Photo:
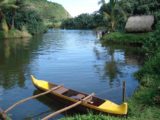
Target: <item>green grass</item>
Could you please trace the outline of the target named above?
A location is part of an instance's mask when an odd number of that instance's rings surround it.
[[[135,110],[133,115],[132,116],[130,115],[127,117],[117,117],[102,115],[104,114],[95,115],[91,113],[89,113],[86,115],[76,115],[73,117],[62,118],[61,120],[159,120],[160,118],[159,114],[160,112],[159,108],[157,107],[152,106],[147,108],[147,110],[145,107],[141,106],[141,109],[138,109],[137,111],[136,107],[137,109],[137,104],[134,104],[135,109],[134,110]]]
[[[140,44],[142,45],[149,37],[151,33],[126,33],[116,32],[112,32],[114,33],[105,34],[102,39],[102,43],[104,44],[111,43],[126,44]]]

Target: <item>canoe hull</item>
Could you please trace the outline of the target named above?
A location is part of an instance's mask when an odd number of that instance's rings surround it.
[[[123,116],[121,115],[117,115],[109,113],[108,113],[94,109],[87,106],[85,106],[81,104],[71,109],[67,112],[68,114],[68,112],[72,114],[72,113],[76,114],[74,113],[82,114],[86,114],[86,113],[90,112],[94,114],[102,114],[116,116]],[[51,98],[55,101],[59,103],[60,106],[65,107],[75,103],[76,102],[73,102],[69,100],[65,99],[62,97],[60,97],[54,94],[50,93],[47,95],[47,96]],[[41,92],[46,92],[44,90],[39,88],[36,86],[35,87]]]
[[[108,100],[104,100],[94,96],[93,95],[91,103],[88,101],[83,102],[72,110],[77,110],[81,112],[85,113],[89,111],[92,111],[94,113],[104,113],[108,115],[120,116],[124,116],[127,115],[127,110],[128,108],[127,103],[124,103],[120,105],[118,105]],[[66,105],[70,105],[75,103],[79,101],[80,100],[75,99],[75,92],[76,94],[76,98],[80,93],[80,95],[87,96],[89,95],[84,93],[83,93],[75,91],[75,90],[64,88],[63,86],[59,86],[61,87],[57,89],[59,90],[55,90],[49,94],[53,99],[58,101],[62,104]],[[43,91],[47,91],[53,88],[58,86],[58,85],[51,83],[48,82],[43,80],[39,80],[35,79],[32,75],[32,81],[35,87],[40,90]],[[93,100],[93,104],[92,102]]]

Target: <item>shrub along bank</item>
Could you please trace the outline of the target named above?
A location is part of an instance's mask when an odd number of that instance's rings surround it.
[[[141,45],[145,43],[149,38],[151,34],[152,33],[132,33],[116,32],[111,32],[113,33],[106,34],[103,36],[102,41],[103,44],[108,44],[112,43],[121,44],[128,44],[132,45],[136,44]]]

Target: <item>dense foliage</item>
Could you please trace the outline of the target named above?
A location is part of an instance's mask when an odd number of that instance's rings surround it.
[[[55,26],[60,24],[62,20],[64,20],[71,17],[69,13],[67,12],[63,6],[57,3],[47,1],[48,0],[26,0],[27,4],[35,10],[41,17],[42,18],[43,18],[45,25],[51,27],[55,27]]]
[[[100,9],[96,12],[96,14],[89,15],[85,14],[80,15],[77,17],[69,19],[64,21],[62,25],[62,28],[75,29],[89,29],[101,27],[105,27],[108,31],[123,31],[128,17],[130,16],[137,15],[142,15],[146,14],[146,15],[150,14],[154,14],[156,19],[157,14],[155,13],[160,10],[160,5],[159,0],[133,0],[111,0],[107,3],[106,4],[104,0],[100,0],[99,2],[101,5]]]
[[[16,28],[21,30],[21,28],[22,30],[25,26],[26,28],[29,32],[33,34],[42,33],[46,30],[46,25],[45,27],[44,22],[41,16],[35,11],[31,9],[26,8],[26,9],[23,8],[18,10],[16,15],[15,16],[15,21],[19,21],[17,22],[15,22],[15,26]]]
[[[146,15],[151,14],[152,14],[157,11],[160,10],[160,7],[159,0],[133,0],[135,1],[131,0],[121,0],[119,3],[128,14],[133,15],[141,15],[148,14]]]
[[[151,55],[154,55],[155,52],[160,49],[159,45],[160,47],[160,14],[158,14],[156,15],[158,23],[156,25],[156,29],[147,41],[145,42],[143,47],[147,52],[148,53]]]
[[[96,14],[97,13],[93,14],[89,15],[91,14],[82,14],[74,18],[71,18],[64,21],[63,22],[61,26],[62,28],[73,29],[91,29],[96,28],[102,26],[104,26],[105,22],[106,21],[102,21],[103,19],[103,18],[100,14]]]
[[[35,10],[30,7],[26,1],[21,1],[23,0],[18,1],[16,0],[16,2],[14,4],[19,8],[12,10],[14,9],[6,9],[5,8],[4,13],[6,17],[7,23],[8,21],[9,26],[13,26],[10,28],[15,28],[19,30],[21,30],[25,29],[29,31],[29,33],[33,34],[40,33],[44,32],[44,31],[46,28],[44,24],[44,22],[40,14],[38,14]]]
[[[60,5],[56,3],[50,2],[46,0],[0,0],[0,30],[1,38],[10,38],[13,34],[9,34],[11,33],[15,33],[14,34],[13,38],[15,36],[19,37],[17,36],[23,37],[20,35],[16,35],[16,33],[19,34],[23,34],[24,30],[27,34],[27,31],[32,34],[42,33],[48,28],[46,27],[57,25],[57,23],[60,24],[60,20],[61,21],[69,17],[70,17],[69,13]]]
[[[146,62],[144,66],[139,73],[137,73],[138,78],[142,78],[147,74],[152,74],[160,77],[160,71],[159,66],[160,68],[160,61],[159,63],[160,59],[160,21],[157,23],[156,30],[144,44],[143,49],[145,49],[146,52],[148,56],[148,60],[149,58],[148,62]]]
[[[103,4],[100,9],[99,12],[102,16],[103,15],[104,20],[105,18],[106,23],[108,23],[106,27],[107,27],[108,31],[116,31],[124,26],[125,23],[127,19],[127,16],[125,12],[122,8],[122,7],[117,0],[110,0],[110,2],[106,4]]]
[[[126,21],[126,15],[124,11],[123,10],[120,5],[119,5],[117,0],[110,0],[110,2],[109,3],[105,3],[105,1],[103,0],[98,3],[101,3],[102,5],[99,10],[95,12],[96,13],[90,15],[86,14],[82,14],[77,17],[69,19],[64,21],[62,25],[63,28],[76,29],[85,29],[102,28],[106,28],[110,31],[115,31],[117,27],[118,24],[120,29],[122,26],[123,25],[118,23],[122,22],[124,24],[123,20],[124,21]]]

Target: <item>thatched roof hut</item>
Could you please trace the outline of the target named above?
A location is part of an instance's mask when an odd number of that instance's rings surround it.
[[[154,16],[150,15],[144,15],[142,16],[135,16],[129,17],[129,18],[126,24],[125,28],[126,32],[148,32],[152,31],[152,27],[154,23],[155,19],[154,21]]]

